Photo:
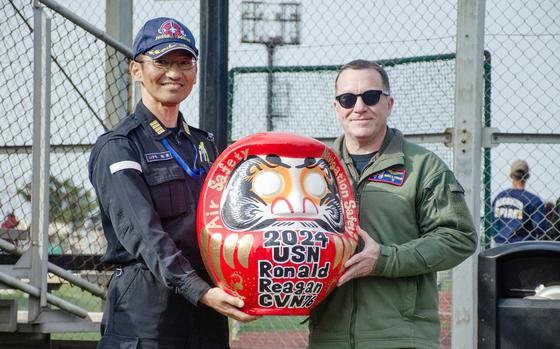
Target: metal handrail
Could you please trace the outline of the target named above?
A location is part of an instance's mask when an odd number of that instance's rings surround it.
[[[23,282],[18,279],[11,276],[0,271],[0,282],[12,287],[16,288],[33,296],[39,298],[41,294],[41,292],[39,288],[33,286]],[[88,313],[87,310],[68,302],[63,299],[51,294],[52,293],[47,293],[46,296],[47,302],[82,318],[88,317]]]
[[[88,281],[76,276],[72,273],[48,261],[48,271],[53,274],[74,284],[82,289],[87,291],[103,299],[106,299],[106,294],[105,290],[98,286]],[[0,238],[0,248],[10,253],[20,256],[25,252],[6,240]]]
[[[128,46],[123,44],[117,40],[107,34],[79,16],[76,15],[72,12],[66,8],[55,1],[51,0],[39,0],[39,2],[43,4],[52,10],[58,13],[66,18],[78,26],[87,31],[99,39],[111,46],[116,50],[126,56],[127,58],[132,59],[132,50]]]

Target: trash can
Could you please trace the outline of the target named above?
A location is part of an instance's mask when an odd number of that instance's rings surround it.
[[[478,257],[478,348],[482,349],[499,348],[503,349],[528,348],[560,348],[560,300],[535,297],[537,288],[541,285],[547,287],[560,285],[560,242],[550,241],[532,241],[503,245],[481,252]]]

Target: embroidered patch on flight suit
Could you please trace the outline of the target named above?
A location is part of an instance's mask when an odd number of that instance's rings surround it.
[[[368,180],[372,182],[376,182],[385,183],[397,186],[402,186],[404,182],[406,175],[406,170],[403,168],[391,168],[381,171],[377,172],[369,177],[368,176]]]
[[[148,163],[153,162],[159,161],[163,161],[167,160],[172,159],[172,157],[169,151],[165,151],[167,152],[153,153],[149,153],[145,154],[146,160]]]

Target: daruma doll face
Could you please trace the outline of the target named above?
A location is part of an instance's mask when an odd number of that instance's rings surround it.
[[[334,153],[322,143],[307,137],[281,133],[263,133],[247,137],[235,143],[223,152],[214,164],[207,177],[199,201],[197,223],[200,250],[207,270],[216,285],[244,300],[246,313],[258,315],[307,315],[335,286],[344,269],[343,265],[354,252],[357,242],[357,209],[349,181]]]

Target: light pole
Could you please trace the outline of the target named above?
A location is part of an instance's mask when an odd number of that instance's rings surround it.
[[[266,131],[273,131],[273,120],[274,114],[272,105],[274,77],[273,75],[274,57],[275,47],[283,45],[298,45],[300,42],[300,31],[299,29],[300,17],[299,11],[300,3],[271,3],[256,1],[242,1],[242,43],[257,43],[264,44],[267,50],[267,62],[268,66],[267,83],[267,100]]]

